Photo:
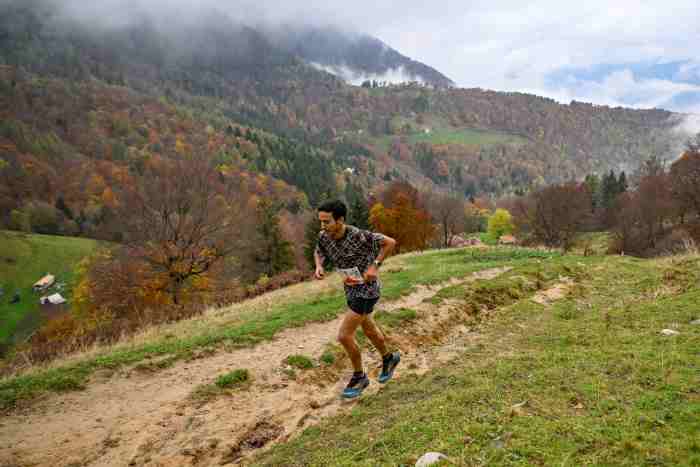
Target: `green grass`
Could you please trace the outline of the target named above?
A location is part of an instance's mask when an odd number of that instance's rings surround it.
[[[432,132],[417,131],[408,135],[404,135],[410,145],[422,142],[426,142],[437,145],[449,144],[453,145],[474,146],[486,147],[501,144],[523,144],[527,142],[526,138],[517,135],[491,130],[486,130],[470,128],[455,128],[443,125],[437,126],[433,126],[429,124],[421,125],[417,125],[413,122],[413,127],[430,127]],[[385,136],[373,137],[367,136],[359,139],[363,142],[374,146],[382,152],[388,152],[394,139],[398,137],[403,137],[400,135],[383,135]]]
[[[402,308],[401,309],[394,311],[390,313],[383,312],[378,314],[376,319],[379,324],[389,327],[394,327],[398,326],[407,321],[414,321],[417,317],[417,313],[414,309]]]
[[[93,371],[103,368],[113,369],[127,365],[134,365],[151,358],[171,356],[175,359],[187,357],[199,349],[212,349],[219,345],[238,346],[249,346],[272,338],[279,332],[287,328],[303,326],[307,323],[332,320],[345,310],[345,298],[341,290],[329,294],[313,295],[301,300],[272,307],[268,310],[256,310],[239,316],[239,321],[229,326],[207,329],[193,336],[180,338],[169,337],[143,344],[119,348],[91,358],[46,370],[41,369],[23,375],[0,380],[0,409],[12,409],[19,401],[30,399],[43,392],[83,389]],[[399,271],[382,275],[383,287],[382,296],[384,300],[396,299],[411,292],[418,284],[436,284],[454,277],[462,277],[472,272],[496,266],[514,255],[506,251],[496,260],[481,261],[478,257],[467,257],[458,250],[429,252],[404,258],[405,267]]]
[[[334,354],[332,350],[327,350],[321,355],[320,360],[321,362],[326,365],[332,365],[336,360],[335,354]]]
[[[689,323],[699,317],[700,289],[700,261],[647,261],[616,257],[592,259],[570,256],[558,259],[550,274],[567,269],[581,282],[567,297],[547,308],[524,298],[500,309],[481,330],[483,337],[450,365],[418,377],[406,371],[379,393],[363,399],[350,411],[307,429],[294,441],[276,446],[256,459],[255,465],[354,466],[384,466],[413,465],[418,457],[429,450],[446,453],[455,465],[629,465],[700,465],[700,397],[697,389],[700,375],[700,327]],[[659,330],[675,325],[681,334],[672,338],[661,336]],[[675,289],[675,277],[692,277],[691,281]]]
[[[466,128],[453,129],[451,128],[433,128],[430,133],[419,132],[409,136],[409,141],[413,144],[420,142],[428,142],[432,144],[449,144],[471,146],[488,146],[500,144],[522,144],[528,141],[526,138],[519,136],[496,131]]]
[[[98,243],[94,240],[79,238],[26,234],[16,232],[0,231],[0,285],[4,290],[4,295],[0,297],[0,346],[11,344],[13,337],[24,337],[37,327],[41,320],[38,300],[41,294],[32,291],[32,285],[47,273],[55,274],[57,282],[66,284],[66,288],[60,293],[69,300],[75,277],[75,268],[78,262],[95,250]],[[20,293],[21,301],[17,304],[10,304],[10,299],[17,289]]]
[[[289,355],[285,360],[286,364],[295,368],[304,370],[305,369],[310,369],[314,367],[314,363],[309,357],[302,355]]]
[[[199,333],[192,336],[177,338],[171,336],[143,344],[121,347],[98,356],[46,370],[41,369],[18,376],[0,380],[0,409],[7,410],[16,406],[19,401],[31,399],[45,391],[61,391],[82,389],[93,372],[102,368],[113,369],[128,365],[135,365],[152,358],[168,358],[169,363],[189,357],[196,351],[215,348],[222,345],[238,347],[251,345],[271,339],[279,332],[287,328],[301,327],[310,322],[331,321],[345,310],[345,299],[342,290],[330,293],[309,296],[298,301],[273,306],[268,310],[254,310],[238,316],[238,320],[232,325],[212,328],[206,327]],[[400,259],[405,265],[402,270],[381,276],[383,283],[382,300],[393,300],[411,292],[419,284],[434,285],[455,277],[463,277],[473,272],[503,265],[515,265],[535,259],[542,261],[558,255],[535,250],[506,248],[496,248],[488,250],[441,250],[406,256]]]
[[[215,385],[221,388],[230,388],[242,385],[250,380],[250,375],[247,369],[237,369],[233,371],[220,376],[215,380]]]
[[[201,403],[206,402],[222,395],[230,394],[232,390],[240,390],[249,388],[251,381],[250,372],[246,369],[237,369],[217,377],[213,384],[205,384],[197,386],[191,393],[190,398]]]

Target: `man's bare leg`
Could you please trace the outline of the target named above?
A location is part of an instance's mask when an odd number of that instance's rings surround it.
[[[347,311],[339,330],[338,340],[345,349],[350,359],[355,372],[363,372],[361,353],[355,339],[355,333],[357,329],[365,320],[365,316],[351,311]]]
[[[388,353],[386,347],[385,338],[381,330],[376,324],[371,314],[365,316],[363,321],[361,323],[362,328],[364,333],[369,339],[381,355],[383,357]]]

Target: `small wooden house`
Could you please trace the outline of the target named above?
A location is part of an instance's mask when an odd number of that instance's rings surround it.
[[[55,281],[55,276],[51,275],[52,274],[48,274],[43,277],[33,285],[33,289],[36,293],[36,291],[42,291],[47,289],[53,285]]]
[[[517,242],[516,238],[512,235],[502,235],[499,239],[499,244],[504,245],[515,245]]]

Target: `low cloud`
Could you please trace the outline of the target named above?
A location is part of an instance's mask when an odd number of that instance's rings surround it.
[[[399,67],[389,70],[385,73],[381,74],[371,74],[352,69],[346,66],[330,66],[317,63],[310,63],[317,69],[325,71],[334,75],[353,85],[360,85],[367,80],[380,82],[386,82],[392,84],[398,84],[412,81],[423,82],[419,77],[415,77],[405,71],[404,67]]]
[[[650,107],[660,106],[679,111],[690,111],[672,98],[683,92],[698,92],[693,83],[700,84],[700,63],[696,60],[700,33],[694,18],[700,18],[700,4],[695,0],[668,0],[662,4],[632,0],[595,0],[574,4],[557,0],[542,0],[526,3],[514,0],[496,0],[488,3],[447,0],[437,5],[418,0],[404,0],[400,3],[359,0],[350,3],[331,0],[286,0],[282,2],[259,0],[105,0],[48,0],[61,7],[68,14],[90,24],[120,24],[148,15],[172,18],[174,23],[195,19],[213,9],[230,16],[234,21],[257,25],[291,24],[333,26],[374,35],[403,54],[432,66],[451,78],[460,86],[509,91],[528,91],[561,99],[586,101],[598,104]],[[673,77],[641,77],[623,71],[612,74],[602,81],[582,80],[552,83],[546,78],[556,71],[572,67],[649,62],[655,61],[687,62]]]

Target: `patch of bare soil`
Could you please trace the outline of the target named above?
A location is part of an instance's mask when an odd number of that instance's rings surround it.
[[[562,277],[560,281],[548,289],[537,292],[532,299],[535,302],[545,306],[550,304],[565,297],[568,292],[574,284],[573,279],[566,277]]]
[[[334,364],[292,374],[282,360],[292,354],[302,354],[317,358],[334,342],[341,319],[283,331],[272,341],[250,348],[204,354],[156,373],[129,369],[113,373],[105,371],[95,375],[85,391],[47,395],[23,413],[14,413],[0,420],[0,465],[43,466],[204,466],[245,464],[250,455],[286,440],[323,418],[353,406],[356,402],[343,401],[339,396],[349,376],[349,363],[343,354]],[[500,268],[479,272],[461,280],[453,280],[435,287],[420,287],[412,294],[379,307],[378,313],[388,313],[403,308],[416,310],[417,318],[387,333],[390,344],[402,351],[402,361],[394,377],[400,379],[402,372],[424,373],[447,362],[478,341],[479,335],[460,314],[460,306],[448,303],[440,307],[424,302],[442,288],[479,279],[495,278],[510,268]],[[204,400],[191,397],[196,388],[213,382],[217,376],[237,368],[247,368],[254,379],[248,387]],[[363,397],[371,396],[383,387],[375,381],[382,363],[376,353],[366,348],[363,357],[372,382]]]

